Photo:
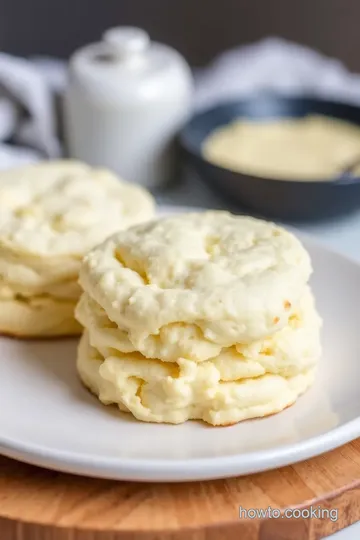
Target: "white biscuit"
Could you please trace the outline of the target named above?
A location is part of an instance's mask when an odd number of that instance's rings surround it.
[[[85,330],[79,346],[77,368],[83,383],[105,404],[117,404],[122,411],[130,412],[139,420],[149,422],[161,422],[178,424],[190,419],[201,419],[212,425],[227,425],[251,418],[264,416],[279,412],[294,402],[313,382],[316,368],[311,367],[295,375],[286,377],[276,374],[267,373],[261,376],[230,381],[223,377],[221,366],[217,366],[211,361],[196,363],[190,360],[180,359],[177,364],[147,359],[136,353],[113,356],[104,359],[98,350],[90,346],[88,334]]]
[[[248,217],[234,216],[226,212],[209,211],[172,217],[137,226],[116,234],[85,256],[80,273],[80,283],[85,292],[102,307],[111,321],[127,332],[131,343],[136,344],[152,335],[159,335],[163,328],[174,323],[183,323],[199,329],[207,341],[225,348],[238,343],[248,343],[270,336],[287,325],[290,312],[297,306],[311,272],[311,263],[306,251],[294,235],[275,224]]]
[[[67,320],[70,303],[73,309],[81,291],[77,281],[81,260],[87,251],[116,231],[152,218],[154,214],[154,201],[150,194],[141,188],[121,181],[109,171],[93,168],[78,162],[64,160],[44,163],[6,171],[0,173],[0,309],[2,313],[0,320],[0,332],[26,336],[43,333],[47,335],[51,327],[56,328],[56,334],[63,332],[60,328],[69,328],[70,333],[79,328],[78,322]],[[46,303],[47,309],[32,308]],[[62,301],[68,306],[64,311]],[[9,314],[4,312],[10,306]],[[16,321],[18,313],[21,321]],[[52,321],[46,321],[47,315]]]

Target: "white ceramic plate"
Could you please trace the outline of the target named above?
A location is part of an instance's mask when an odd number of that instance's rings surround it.
[[[199,422],[189,422],[180,426],[143,424],[113,407],[104,407],[83,388],[77,377],[75,368],[76,340],[24,342],[0,338],[0,452],[8,456],[37,465],[78,474],[126,480],[159,481],[199,480],[242,475],[290,464],[325,452],[360,436],[360,402],[359,379],[360,341],[360,266],[326,249],[308,238],[300,236],[312,256],[314,271],[312,282],[319,310],[324,320],[323,340],[324,352],[316,383],[295,405],[275,416],[241,423],[232,427],[214,428]]]

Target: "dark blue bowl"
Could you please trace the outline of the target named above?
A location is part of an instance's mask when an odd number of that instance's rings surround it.
[[[285,97],[277,95],[259,95],[252,98],[219,105],[195,115],[180,133],[180,144],[186,154],[188,162],[205,182],[230,201],[258,215],[269,218],[302,221],[328,218],[351,212],[360,208],[360,177],[346,175],[333,179],[310,181],[288,181],[277,178],[266,178],[233,171],[210,163],[201,155],[201,147],[205,139],[214,129],[227,124],[238,118],[251,119],[274,119],[282,117],[303,117],[310,114],[318,114],[345,120],[360,126],[360,107],[313,98],[295,97]]]

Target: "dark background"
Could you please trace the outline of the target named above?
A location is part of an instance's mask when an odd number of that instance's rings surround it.
[[[339,58],[353,71],[360,71],[360,0],[0,0],[0,46],[3,51],[25,56],[37,54],[57,56],[67,58],[76,48],[90,42],[97,41],[105,29],[112,26],[127,24],[144,27],[154,39],[165,42],[175,47],[184,54],[193,66],[205,65],[217,52],[235,45],[252,42],[266,36],[277,35],[318,49],[325,54]]]

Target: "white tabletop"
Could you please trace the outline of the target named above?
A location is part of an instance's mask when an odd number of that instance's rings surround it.
[[[309,234],[313,234],[318,239],[329,247],[343,254],[356,260],[360,263],[360,209],[358,212],[343,218],[316,224],[309,224],[295,225],[300,230]],[[181,183],[172,186],[157,196],[159,204],[183,206],[190,206],[199,208],[210,208],[235,210],[235,208],[231,208],[222,200],[214,194],[201,182],[197,179],[189,175],[185,175],[184,179]],[[360,538],[360,522],[359,522],[328,537],[328,540],[355,540]],[[293,226],[294,224],[288,223]]]

